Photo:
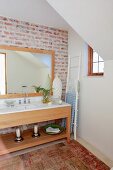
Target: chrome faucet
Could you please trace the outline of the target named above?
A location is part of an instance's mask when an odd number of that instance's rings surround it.
[[[28,103],[27,102],[26,98],[26,94],[25,93],[24,100],[24,104]]]
[[[27,86],[22,86],[23,90],[24,97],[24,101],[23,101],[25,105],[27,102],[27,98],[26,100],[27,94]]]

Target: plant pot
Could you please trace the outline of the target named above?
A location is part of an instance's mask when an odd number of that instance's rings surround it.
[[[51,100],[50,94],[46,95],[43,95],[43,97],[42,102],[45,103],[49,103]]]

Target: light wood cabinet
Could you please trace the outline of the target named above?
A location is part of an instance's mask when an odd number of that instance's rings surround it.
[[[32,138],[32,132],[31,130],[27,130],[23,132],[23,136],[24,140],[22,142],[18,143],[17,144],[14,140],[15,138],[15,134],[13,133],[2,135],[0,135],[0,155],[1,155],[12,152],[27,148],[46,143],[57,140],[65,138],[67,138],[67,142],[70,142],[70,129],[71,111],[71,106],[64,106],[60,107],[47,109],[37,110],[30,111],[20,112],[5,114],[0,115],[0,129],[1,129],[18,126],[22,125],[35,123],[42,122],[46,121],[59,119],[66,118],[66,130],[63,132],[59,134],[53,135],[49,135],[45,134],[40,128],[40,132],[41,136],[38,138]]]

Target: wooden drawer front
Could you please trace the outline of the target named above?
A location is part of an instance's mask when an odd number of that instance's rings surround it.
[[[70,106],[66,106],[66,107],[55,108],[49,109],[38,110],[22,112],[11,113],[9,114],[0,115],[0,129],[11,127],[22,125],[36,123],[36,122],[40,122],[52,120],[68,117],[72,116],[71,115],[71,108]]]

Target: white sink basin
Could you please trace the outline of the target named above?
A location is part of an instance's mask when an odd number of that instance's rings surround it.
[[[19,109],[29,109],[32,108],[30,109],[35,108],[38,107],[34,104],[21,104],[19,105],[15,105],[14,108]]]
[[[29,110],[34,110],[38,109],[36,110],[47,107],[47,104],[44,104],[40,102],[41,103],[30,104],[32,103],[28,104],[17,104],[13,106],[2,105],[0,108],[0,114],[12,113],[17,112]]]
[[[56,104],[44,104],[41,102],[34,102],[36,103],[24,104],[16,104],[13,106],[1,105],[0,108],[0,115],[5,114],[11,114],[17,112],[23,112],[33,110],[38,110],[47,109],[59,107],[70,105],[64,102],[63,101],[62,105]]]

